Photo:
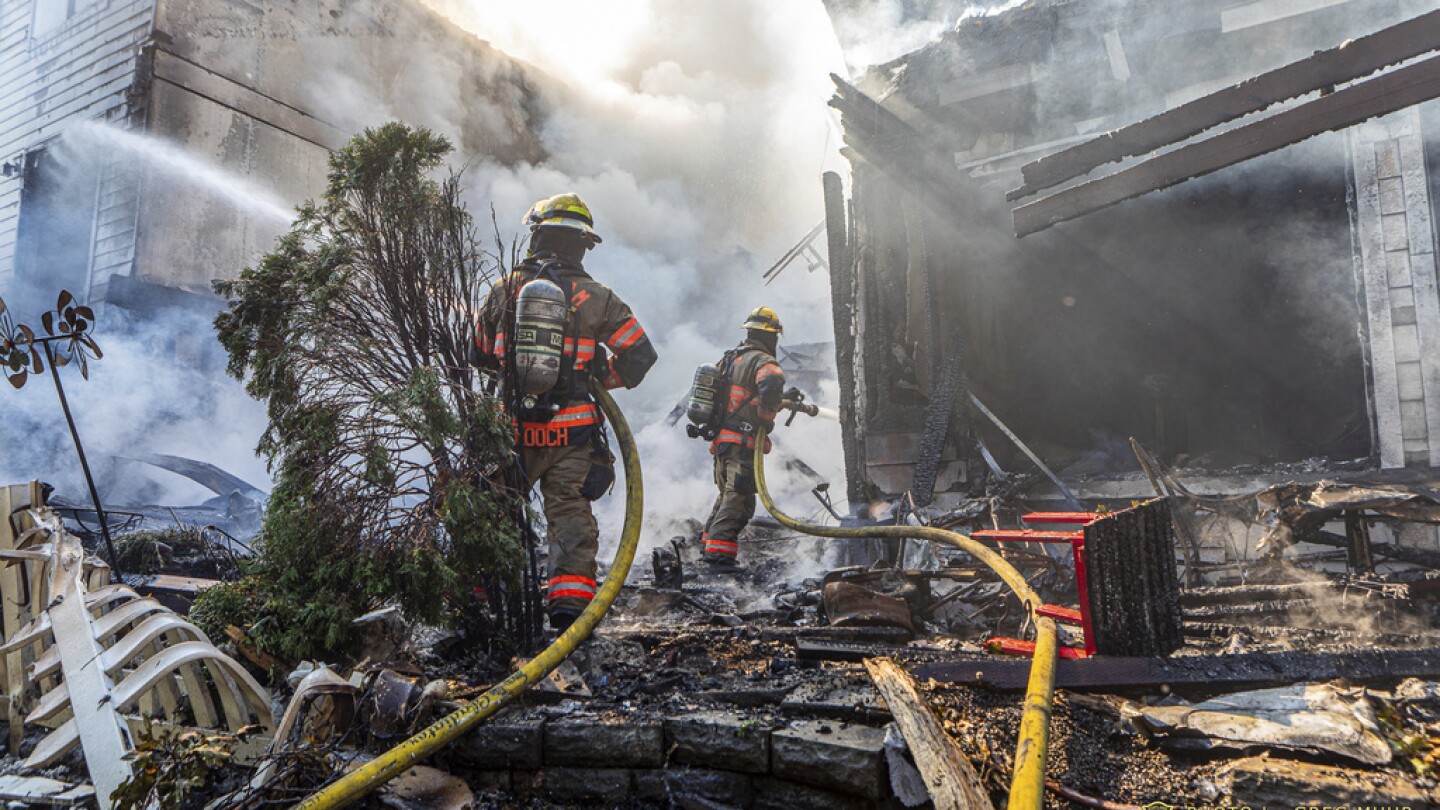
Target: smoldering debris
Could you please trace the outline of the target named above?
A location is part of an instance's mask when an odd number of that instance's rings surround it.
[[[1029,661],[986,653],[985,640],[997,627],[1022,633],[1019,605],[1008,604],[997,583],[960,556],[930,555],[916,543],[917,568],[880,564],[832,568],[816,578],[787,564],[809,540],[761,521],[744,537],[748,567],[737,575],[698,564],[701,545],[693,533],[679,535],[652,554],[653,565],[631,579],[599,634],[570,657],[557,679],[487,724],[416,777],[436,795],[499,802],[524,800],[541,807],[580,803],[659,805],[694,790],[748,807],[758,789],[873,803],[890,785],[884,727],[894,717],[859,662],[888,656],[917,677],[921,694],[992,796],[1002,798],[1018,720],[1013,690],[1023,686]],[[1051,794],[1123,802],[1215,799],[1249,790],[1257,780],[1247,756],[1260,752],[1299,775],[1317,769],[1338,785],[1369,778],[1422,796],[1435,788],[1424,763],[1440,758],[1434,681],[1414,679],[1390,689],[1406,673],[1440,679],[1440,669],[1423,667],[1426,640],[1314,635],[1267,625],[1247,629],[1234,615],[1228,635],[1191,633],[1194,608],[1327,599],[1342,585],[1316,582],[1186,589],[1187,644],[1167,659],[1094,658],[1061,663],[1049,775]],[[501,680],[516,662],[468,647],[454,632],[412,625],[394,608],[376,613],[362,660],[321,663],[266,660],[237,628],[233,647],[282,693],[279,729],[301,728],[258,758],[242,743],[224,767],[249,775],[249,788],[230,786],[238,807],[319,785],[344,761],[372,756]],[[859,759],[842,771],[811,772],[807,764],[837,745]],[[956,673],[999,672],[1008,665],[1016,677],[977,688]],[[1057,565],[1048,556],[1005,551],[1041,572]],[[600,769],[624,779],[575,780],[574,768]],[[87,781],[87,773],[71,771],[68,784]],[[1227,681],[1261,689],[1237,694]],[[1315,680],[1345,673],[1348,683]],[[1389,652],[1374,649],[1377,641],[1398,645]],[[1151,678],[1132,678],[1150,665]]]
[[[1440,524],[1440,492],[1429,481],[1415,484],[1349,483],[1328,480],[1310,484],[1289,484],[1279,485],[1255,494],[1257,523],[1270,529],[1259,543],[1259,547],[1287,548],[1322,530],[1326,524],[1351,513],[1368,513],[1385,516],[1409,523]]]

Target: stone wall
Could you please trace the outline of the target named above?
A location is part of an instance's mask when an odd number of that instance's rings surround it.
[[[514,712],[481,726],[454,749],[450,766],[476,789],[582,805],[615,806],[627,800],[683,805],[801,810],[809,808],[863,808],[888,806],[891,793],[883,752],[884,731],[872,727],[828,721],[801,721],[779,724],[729,711],[703,711],[669,717],[644,719],[577,713],[546,718],[535,712]]]

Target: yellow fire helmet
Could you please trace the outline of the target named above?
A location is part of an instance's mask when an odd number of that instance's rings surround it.
[[[783,327],[779,318],[775,311],[771,308],[762,306],[751,311],[742,326],[746,329],[764,331],[783,335]]]
[[[561,227],[579,230],[588,236],[597,244],[603,241],[593,228],[594,223],[590,210],[576,193],[564,193],[538,201],[532,206],[523,223],[529,227],[532,232],[539,227]]]

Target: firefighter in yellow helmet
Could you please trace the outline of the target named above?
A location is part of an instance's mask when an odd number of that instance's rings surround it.
[[[519,462],[530,483],[540,487],[548,530],[548,617],[553,630],[564,631],[595,596],[598,531],[590,504],[606,493],[614,479],[614,459],[605,436],[603,418],[588,388],[592,376],[608,388],[637,387],[657,359],[655,348],[627,305],[610,289],[591,278],[582,267],[585,253],[601,242],[589,209],[577,195],[569,193],[539,200],[523,221],[531,233],[526,259],[490,290],[477,321],[476,364],[499,370],[506,408],[516,420]]]
[[[781,407],[785,388],[785,377],[775,357],[783,327],[777,314],[767,306],[753,309],[742,326],[746,331],[746,338],[736,347],[726,352],[719,366],[730,382],[725,420],[711,444],[715,482],[719,492],[702,534],[704,561],[724,567],[734,566],[738,559],[740,534],[752,518],[756,507],[756,490],[753,462],[756,428],[762,426],[770,430]],[[768,438],[764,452],[771,451]]]

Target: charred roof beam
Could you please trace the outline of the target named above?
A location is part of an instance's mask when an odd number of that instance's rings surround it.
[[[1105,164],[1148,153],[1278,103],[1361,77],[1440,48],[1440,11],[1435,11],[1329,49],[1117,130],[1024,165],[1021,170],[1025,185],[1006,194],[1011,202],[1087,173]]]
[[[1014,209],[1015,235],[1023,236],[1043,230],[1057,223],[1083,216],[1138,196],[1157,191],[1300,142],[1329,131],[1338,130],[1418,104],[1440,96],[1440,57],[1434,57],[1343,89],[1260,120],[1174,150],[1099,179],[1071,187]]]

